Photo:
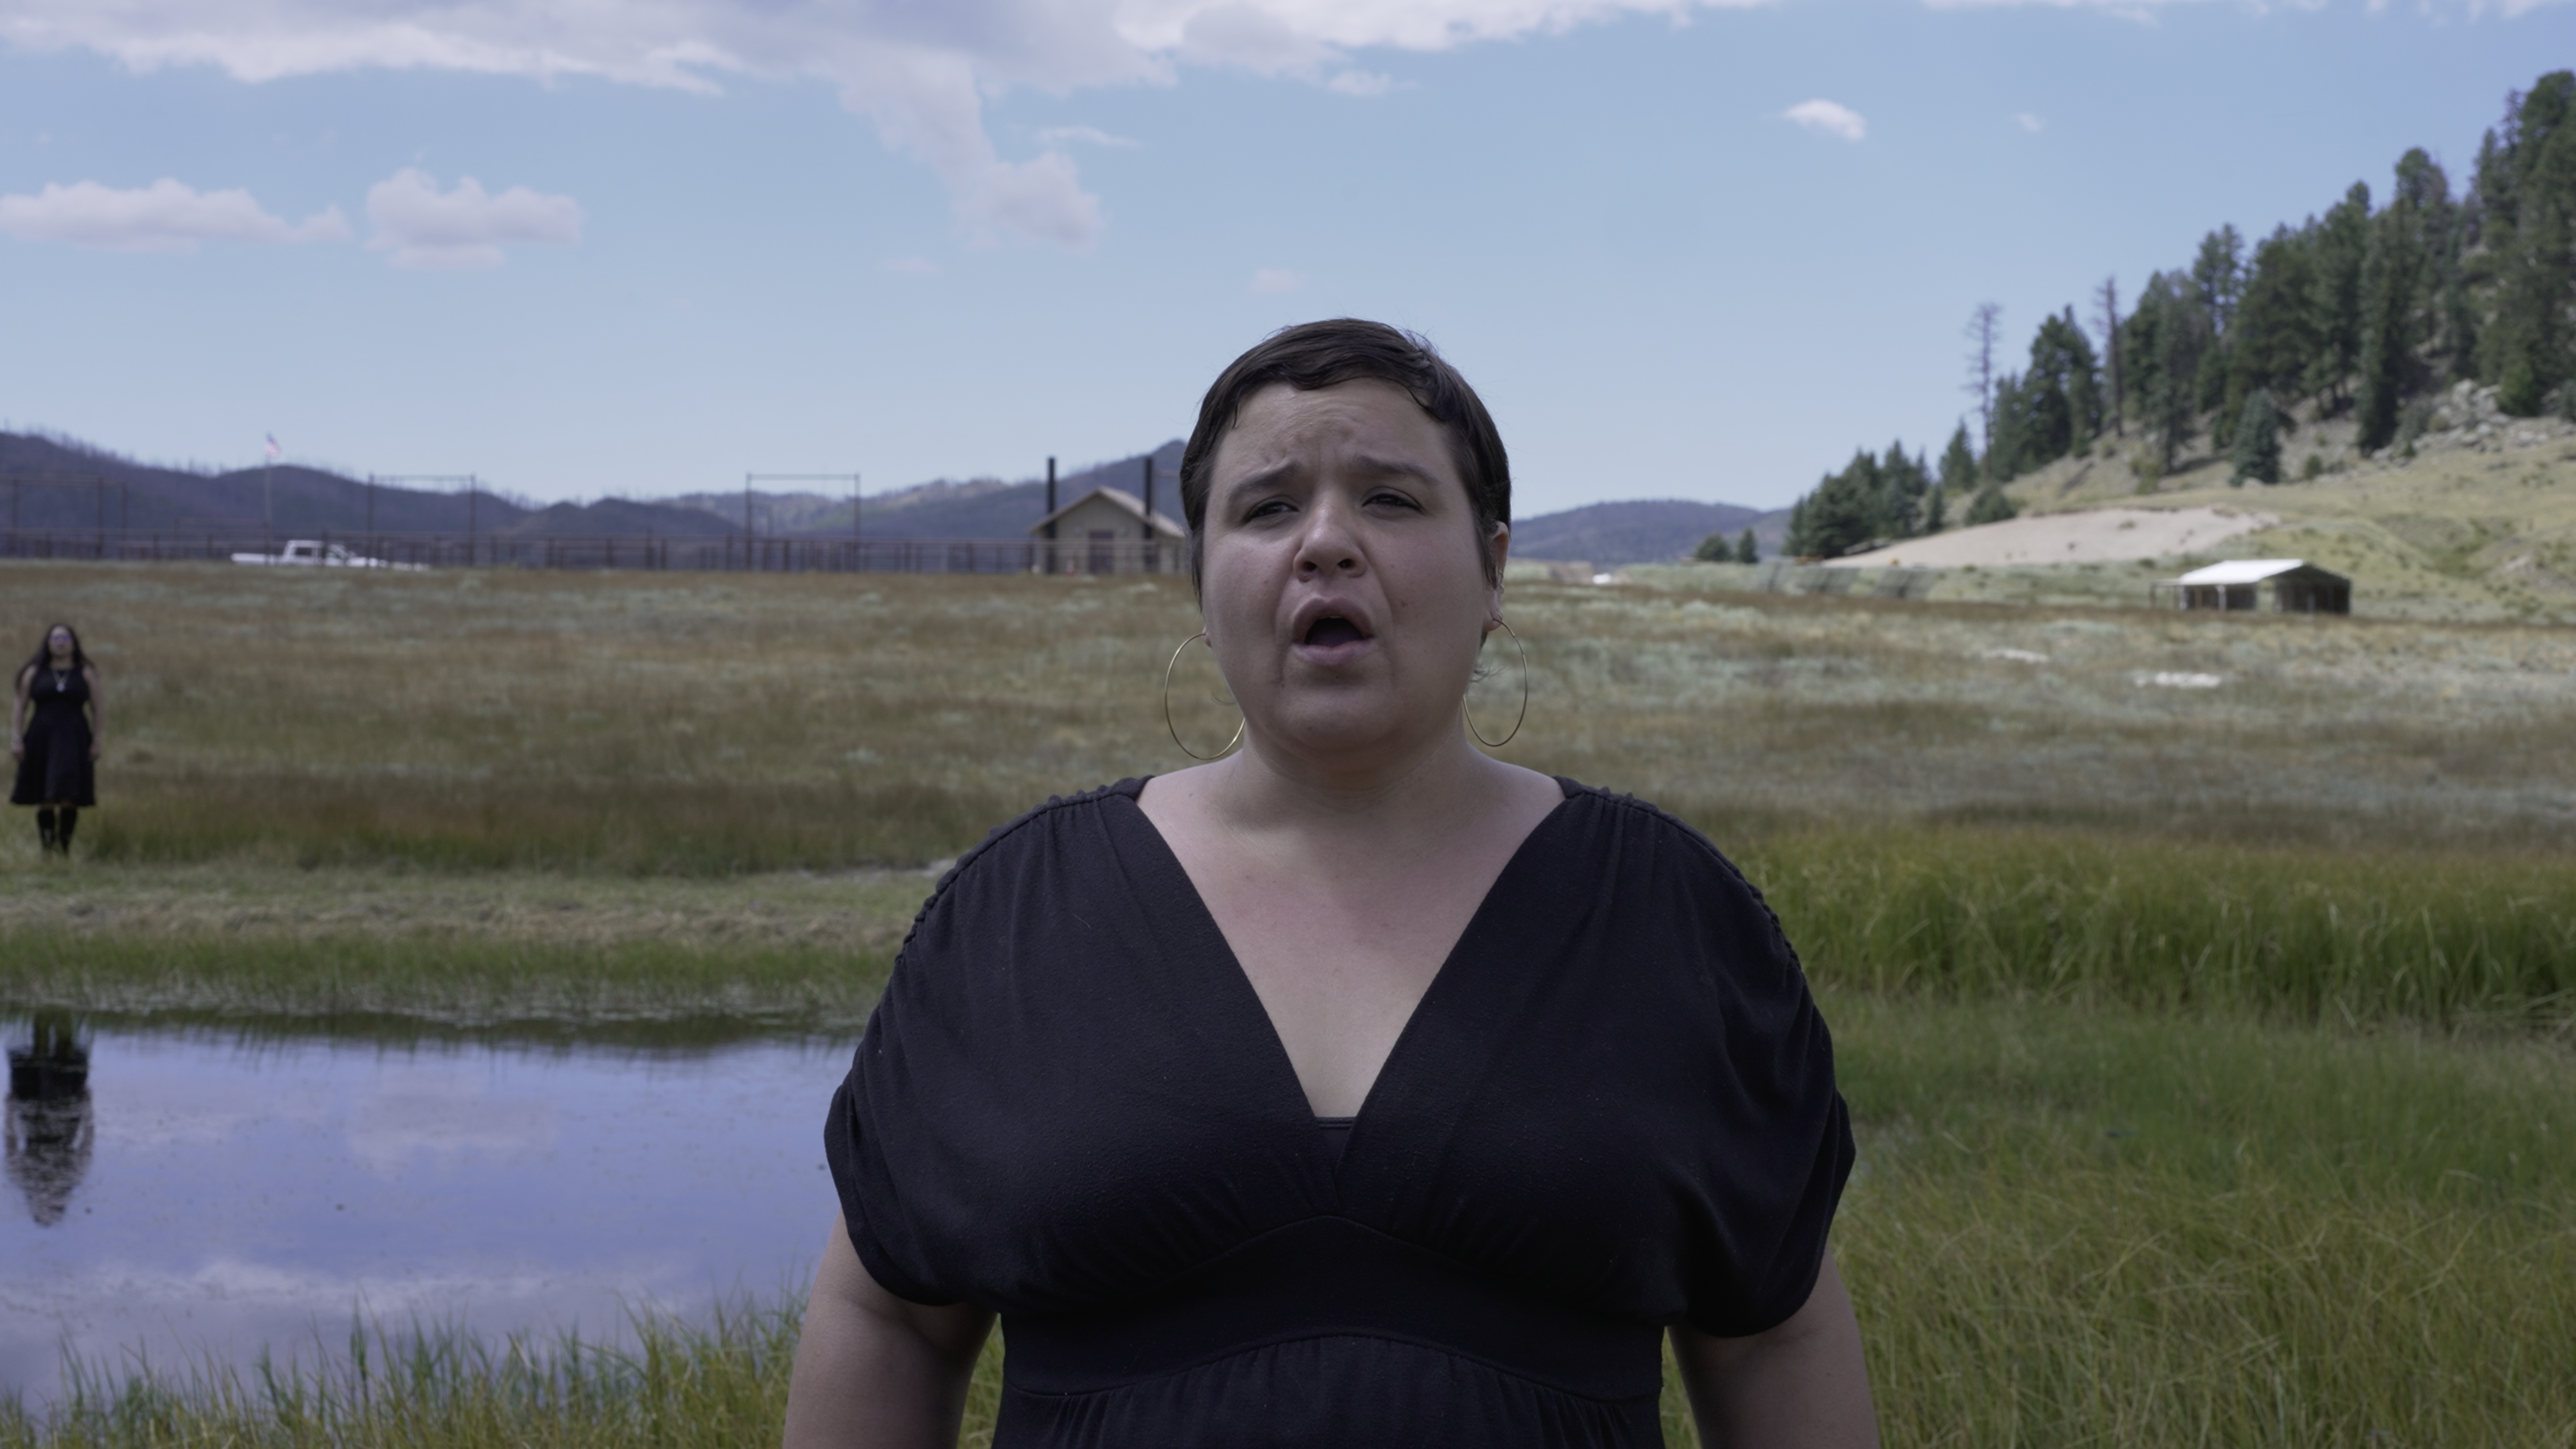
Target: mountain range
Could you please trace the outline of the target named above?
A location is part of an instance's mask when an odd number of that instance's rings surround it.
[[[49,532],[122,531],[295,537],[369,532],[544,537],[593,536],[721,537],[744,532],[745,493],[732,491],[541,505],[485,489],[380,484],[295,464],[212,473],[144,464],[64,438],[0,432],[0,501],[11,529]],[[1686,558],[1706,535],[1753,528],[1766,556],[1777,552],[1787,513],[1681,500],[1643,500],[1593,504],[1518,520],[1513,535],[1514,557],[1587,561],[1602,567]],[[1043,479],[938,481],[860,499],[858,525],[866,536],[884,538],[1018,538],[1044,515],[1046,486]],[[1069,504],[1097,485],[1142,493],[1146,460],[1153,459],[1157,510],[1179,517],[1178,476],[1183,443],[1175,438],[1148,452],[1060,474],[1057,501]],[[851,498],[816,492],[753,491],[749,495],[752,528],[763,536],[846,536],[851,529]]]

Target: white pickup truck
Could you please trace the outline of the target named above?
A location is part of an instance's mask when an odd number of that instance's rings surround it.
[[[382,569],[417,571],[425,569],[425,565],[397,563],[352,554],[340,544],[326,544],[318,540],[294,539],[288,541],[278,554],[248,552],[231,554],[231,561],[237,564]]]

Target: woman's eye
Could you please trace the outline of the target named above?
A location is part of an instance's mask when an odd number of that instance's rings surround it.
[[[1403,494],[1392,492],[1381,492],[1371,496],[1368,501],[1373,505],[1384,505],[1410,509],[1418,507],[1414,500]]]

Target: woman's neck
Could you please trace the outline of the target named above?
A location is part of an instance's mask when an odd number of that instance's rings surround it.
[[[1461,737],[1435,739],[1400,756],[1364,762],[1310,760],[1266,750],[1256,738],[1226,764],[1212,800],[1220,815],[1241,827],[1333,832],[1364,832],[1381,840],[1424,832],[1435,838],[1450,824],[1473,813],[1492,793],[1495,773],[1512,770],[1476,751]]]

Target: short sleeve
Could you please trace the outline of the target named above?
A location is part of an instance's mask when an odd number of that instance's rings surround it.
[[[863,1075],[856,1064],[832,1097],[825,1126],[826,1160],[840,1201],[845,1227],[859,1259],[879,1285],[901,1298],[932,1307],[958,1302],[959,1294],[943,1289],[916,1255],[897,1256],[886,1243],[890,1235],[898,1245],[908,1246],[900,1204],[868,1126]],[[867,1037],[876,1035],[873,1020]],[[866,1037],[859,1052],[867,1052]]]
[[[1836,1085],[1831,1038],[1786,935],[1759,893],[1715,848],[1691,832],[1705,859],[1691,874],[1703,907],[1693,913],[1699,956],[1715,994],[1718,1056],[1711,1095],[1715,1121],[1723,1126],[1727,1152],[1719,1176],[1704,1185],[1712,1240],[1686,1286],[1689,1322],[1712,1335],[1741,1338],[1778,1326],[1805,1305],[1821,1272],[1830,1227],[1855,1157],[1848,1108]]]

